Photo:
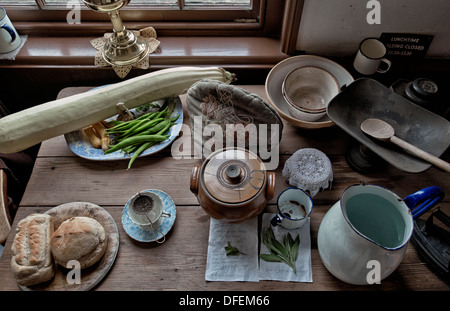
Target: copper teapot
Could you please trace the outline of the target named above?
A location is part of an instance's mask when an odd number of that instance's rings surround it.
[[[227,148],[213,153],[205,160],[201,166],[194,166],[191,173],[190,185],[190,189],[196,196],[201,206],[210,217],[230,223],[239,223],[256,217],[265,207],[268,201],[273,198],[275,186],[275,173],[266,171],[265,165],[259,157],[250,151],[240,148]]]

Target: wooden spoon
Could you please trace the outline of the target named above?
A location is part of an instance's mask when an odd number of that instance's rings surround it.
[[[379,119],[370,118],[361,123],[361,130],[368,135],[372,137],[381,141],[389,141],[394,144],[400,147],[414,155],[430,163],[443,170],[450,172],[450,164],[433,155],[428,153],[409,143],[395,136],[395,132],[393,127],[386,122]]]

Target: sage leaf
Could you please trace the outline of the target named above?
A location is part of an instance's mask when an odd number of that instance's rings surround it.
[[[226,252],[226,256],[235,256],[241,254],[245,255],[245,254],[241,252],[235,247],[233,247],[228,241],[228,245],[224,247]]]
[[[261,239],[264,244],[270,252],[269,254],[260,254],[260,258],[265,261],[270,262],[283,262],[293,269],[293,270],[296,275],[296,266],[295,264],[298,257],[299,248],[300,242],[300,238],[298,234],[295,241],[288,232],[283,238],[283,243],[280,243],[275,237],[272,229],[270,226],[265,230],[261,233]]]
[[[300,242],[300,238],[298,234],[297,237],[293,244],[292,248],[293,260],[295,263],[298,257]]]
[[[261,254],[260,257],[262,259],[265,261],[270,262],[282,262],[282,260],[277,255],[271,254]]]

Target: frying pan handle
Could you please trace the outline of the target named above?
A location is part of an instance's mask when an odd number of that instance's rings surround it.
[[[411,209],[412,213],[414,219],[420,216],[443,199],[445,194],[441,188],[437,186],[431,186],[418,191],[405,197],[404,200],[405,204]]]

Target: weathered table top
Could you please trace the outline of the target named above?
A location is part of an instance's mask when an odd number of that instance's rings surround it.
[[[119,231],[120,247],[112,268],[94,290],[130,290],[243,291],[360,290],[448,290],[450,283],[436,275],[419,256],[411,242],[402,262],[396,271],[378,285],[355,286],[344,283],[331,275],[322,264],[317,248],[317,233],[323,216],[336,201],[347,186],[362,181],[383,186],[403,197],[427,186],[436,185],[450,193],[450,175],[433,167],[419,174],[405,173],[389,165],[382,168],[379,172],[363,175],[351,170],[345,159],[345,150],[351,138],[336,126],[312,131],[297,129],[286,123],[280,148],[280,162],[276,172],[275,198],[266,205],[266,212],[275,212],[276,195],[289,186],[281,173],[285,161],[298,149],[308,147],[322,150],[331,159],[334,175],[332,188],[318,193],[314,198],[315,207],[311,215],[311,237],[312,283],[270,281],[248,282],[212,282],[205,279],[210,219],[200,206],[189,188],[191,168],[200,163],[197,159],[177,160],[171,157],[170,147],[159,153],[138,159],[131,169],[127,170],[128,161],[92,161],[78,157],[69,150],[63,136],[56,137],[42,143],[32,175],[16,216],[0,262],[0,290],[20,290],[10,269],[11,247],[17,222],[32,212],[42,212],[64,203],[80,201],[93,203],[102,207],[113,216]],[[122,226],[121,216],[124,206],[131,196],[143,189],[161,189],[172,197],[176,205],[176,220],[164,244],[136,242],[127,235]],[[241,86],[265,98],[264,86]],[[84,91],[90,88],[66,88],[60,93],[60,97]],[[447,214],[450,210],[450,202],[448,197],[439,205]],[[185,109],[184,123],[190,123]],[[442,157],[448,161],[450,157],[448,152]]]

